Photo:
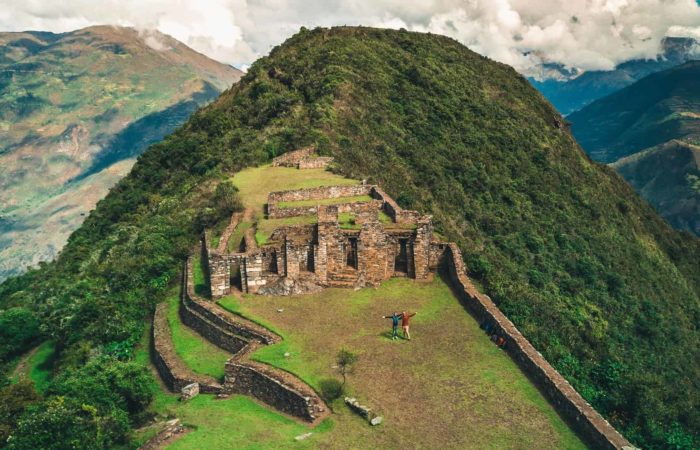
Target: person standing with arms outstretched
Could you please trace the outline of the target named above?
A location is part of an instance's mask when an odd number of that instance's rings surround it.
[[[404,311],[403,311],[401,315],[403,332],[404,336],[405,339],[410,340],[409,324],[410,318],[416,315],[416,311],[410,314],[408,312]]]
[[[389,316],[390,315],[381,316],[385,319],[392,319],[392,335],[391,339],[394,340],[398,339],[398,326],[399,320],[401,316],[398,312],[394,312]]]

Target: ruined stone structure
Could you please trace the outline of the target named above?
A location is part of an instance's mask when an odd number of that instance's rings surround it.
[[[408,277],[420,280],[428,279],[446,245],[434,239],[431,217],[402,209],[376,185],[333,186],[269,193],[266,213],[270,219],[315,216],[315,224],[280,227],[274,231],[265,245],[257,247],[252,231],[245,236],[245,252],[225,253],[225,244],[214,250],[204,246],[212,297],[217,298],[230,293],[233,281],[243,292],[266,294],[286,294],[313,291],[321,287],[355,287],[374,286],[391,277]],[[366,201],[356,201],[357,197],[364,197]],[[355,201],[342,202],[345,197]]]
[[[153,321],[153,361],[161,377],[170,390],[182,393],[185,400],[199,392],[224,395],[235,393],[251,396],[281,412],[310,423],[318,423],[329,414],[329,409],[314,390],[290,373],[250,360],[249,356],[259,347],[279,342],[281,338],[270,330],[223,309],[216,304],[196,295],[192,281],[192,261],[188,260],[183,273],[182,292],[179,310],[181,321],[211,343],[233,354],[224,367],[225,376],[222,384],[210,377],[194,374],[175,353],[166,316],[167,304],[161,304],[157,306]]]
[[[440,241],[433,235],[432,217],[403,209],[377,186],[363,184],[346,186],[333,186],[269,193],[267,207],[267,219],[287,219],[302,216],[316,218],[303,224],[276,228],[264,245],[257,246],[254,228],[246,230],[243,252],[228,253],[226,242],[221,242],[216,250],[209,247],[206,232],[202,251],[213,299],[228,294],[235,282],[245,292],[278,295],[312,292],[327,287],[354,287],[373,286],[391,277],[406,277],[422,280],[428,279],[438,268],[442,268],[461,302],[478,320],[503,339],[504,349],[541,390],[557,410],[592,448],[633,449],[629,442],[583,399],[579,393],[561,376],[527,340],[489,297],[477,291],[469,278],[457,244]],[[285,413],[310,421],[317,421],[328,409],[312,390],[289,374],[249,360],[247,356],[256,346],[276,342],[279,337],[254,324],[241,325],[241,318],[226,317],[214,303],[196,297],[190,282],[185,281],[181,314],[183,321],[223,348],[236,353],[225,365],[226,380],[220,390],[251,395]],[[298,167],[314,153],[311,148],[276,158],[276,165]],[[155,359],[157,367],[172,378],[170,366]],[[226,233],[233,230],[241,215],[235,215]],[[180,375],[180,384],[191,381],[192,377]],[[191,276],[191,264],[187,265],[186,278]],[[207,389],[201,380],[200,388]]]
[[[299,169],[312,169],[325,168],[333,161],[333,157],[326,157],[316,156],[314,147],[309,147],[285,153],[273,159],[272,163],[273,167],[293,167]]]

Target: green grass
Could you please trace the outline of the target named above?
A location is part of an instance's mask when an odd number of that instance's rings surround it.
[[[48,341],[41,344],[33,354],[28,358],[27,365],[27,369],[28,377],[34,382],[36,390],[40,393],[44,393],[50,384],[54,368],[55,354],[55,343],[52,341]]]
[[[331,205],[362,202],[364,203],[372,201],[372,197],[368,195],[361,195],[357,196],[353,196],[334,198],[319,199],[313,200],[289,201],[282,201],[277,204],[281,208],[302,207],[306,206],[327,205]]]
[[[168,300],[168,309],[167,316],[172,338],[176,353],[185,363],[189,367],[195,372],[201,374],[211,376],[221,381],[224,376],[224,365],[231,355],[210,343],[181,323],[178,312],[179,304],[179,297],[175,291]]]
[[[314,215],[310,215],[308,216],[300,216],[287,218],[271,219],[262,219],[258,221],[255,237],[258,245],[263,245],[268,242],[268,240],[275,229],[283,226],[298,225],[306,225],[315,224],[318,218]]]
[[[340,403],[335,405],[333,430],[315,437],[320,448],[353,448],[360,441],[364,448],[386,448],[431,446],[445,448],[512,448],[515,441],[523,448],[540,448],[542,442],[548,442],[553,448],[585,448],[540,393],[505,353],[493,345],[471,317],[461,307],[449,288],[439,277],[429,284],[403,279],[389,280],[376,289],[351,290],[329,289],[317,294],[300,297],[227,297],[218,302],[221,306],[274,330],[284,338],[281,343],[260,348],[252,355],[253,359],[293,373],[316,389],[321,379],[339,376],[332,367],[335,353],[341,348],[347,348],[361,355],[356,370],[349,378],[348,387],[350,394],[379,409],[386,421],[379,431],[371,429],[351,415],[346,416],[347,409]],[[392,341],[387,338],[390,323],[380,315],[403,309],[419,312],[412,321],[413,342]],[[404,386],[412,391],[404,402],[389,400],[400,393]],[[431,408],[431,424],[413,414],[424,414],[425,408]],[[454,421],[449,428],[433,426]],[[259,448],[267,448],[267,441],[258,441]],[[427,405],[449,405],[446,409]]]
[[[253,226],[252,222],[243,221],[239,223],[234,231],[231,235],[227,245],[228,252],[238,252],[239,250],[246,231]]]
[[[299,170],[294,168],[280,167],[272,167],[268,165],[246,169],[234,174],[233,183],[238,187],[245,207],[253,208],[257,216],[262,216],[264,203],[266,204],[269,192],[325,186],[358,184],[360,182],[334,174],[323,169],[313,169]]]
[[[202,262],[200,254],[193,257],[193,277],[194,287],[195,293],[201,296],[208,295],[209,292],[208,285]]]

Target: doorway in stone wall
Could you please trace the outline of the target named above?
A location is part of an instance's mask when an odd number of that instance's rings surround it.
[[[352,237],[347,240],[345,244],[345,256],[346,266],[357,270],[357,265],[358,261],[357,256],[357,238]]]
[[[310,245],[307,251],[306,259],[300,261],[300,270],[302,271],[315,272],[314,255],[314,246]]]
[[[395,258],[394,271],[400,275],[404,275],[408,273],[408,239],[398,239],[398,250]]]
[[[241,275],[242,265],[240,260],[233,260],[230,265],[231,270],[230,275],[230,284],[231,288],[236,289],[239,291],[242,291],[242,277]]]

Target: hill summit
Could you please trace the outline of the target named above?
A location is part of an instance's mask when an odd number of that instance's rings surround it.
[[[130,174],[93,211],[54,263],[0,285],[2,307],[23,306],[36,314],[60,345],[57,366],[64,372],[88,359],[128,356],[143,332],[147,315],[179,279],[181,264],[205,227],[213,227],[229,218],[226,181],[243,168],[263,164],[286,152],[314,145],[321,156],[333,157],[335,170],[345,176],[381,186],[402,208],[432,214],[436,232],[459,246],[471,275],[506,315],[579,392],[634,443],[649,449],[676,444],[693,447],[698,429],[699,367],[700,271],[698,266],[699,240],[672,230],[612,169],[591,161],[576,144],[560,115],[527,81],[510,67],[492,61],[443,36],[369,28],[341,27],[329,29],[302,30],[252,66],[246,75],[215,102],[197,112],[187,124],[142,155]],[[65,383],[54,392],[82,398]]]

